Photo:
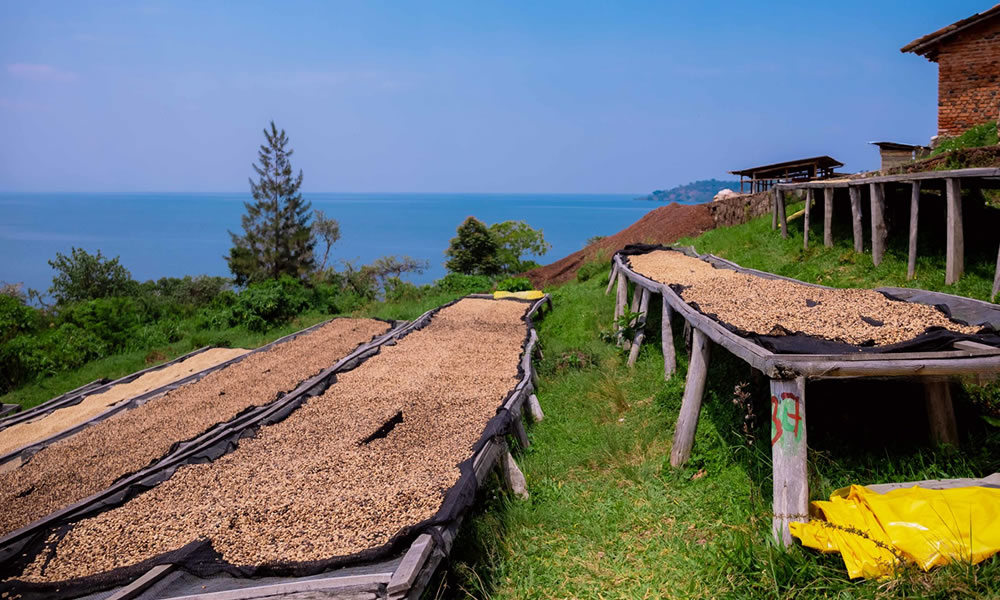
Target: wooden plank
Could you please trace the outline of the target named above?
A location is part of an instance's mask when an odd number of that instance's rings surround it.
[[[410,546],[388,583],[387,590],[388,594],[396,594],[407,591],[416,579],[427,558],[433,550],[434,546],[433,536],[425,533],[420,535]]]
[[[873,182],[870,186],[870,204],[872,240],[872,259],[875,266],[881,265],[886,247],[887,233],[884,216],[884,189],[883,184]]]
[[[996,268],[994,281],[991,294],[991,300],[995,298],[1000,292],[1000,249],[998,249],[998,255]]]
[[[960,279],[964,271],[964,237],[960,181],[956,178],[946,179],[947,226],[946,247],[946,284],[953,284]]]
[[[866,377],[882,377],[984,375],[996,377],[1000,370],[1000,355],[992,356],[972,356],[949,359],[863,360],[787,360],[786,357],[768,359],[766,366],[761,370],[767,374],[804,375],[813,378]]]
[[[920,180],[911,182],[911,194],[910,213],[908,254],[907,279],[912,280],[915,276],[915,270],[917,250],[918,227],[919,217],[919,205],[921,186]]]
[[[965,351],[981,353],[986,352],[991,354],[998,352],[998,349],[994,347],[969,340],[961,340],[954,343],[953,347]]]
[[[932,441],[940,445],[948,445],[957,446],[959,441],[951,393],[950,382],[946,381],[930,381],[925,384],[925,398],[931,437]]]
[[[141,595],[141,594],[174,570],[174,565],[169,564],[155,566],[128,585],[118,590],[105,600],[131,600]]]
[[[811,208],[814,200],[814,190],[810,188],[806,190],[805,198],[804,218],[803,249],[808,249]]]
[[[172,598],[170,600],[249,600],[274,596],[285,596],[310,592],[360,592],[369,590],[373,593],[377,593],[379,586],[388,583],[393,573],[379,573],[367,575],[358,575],[302,580],[215,592],[189,595]]]
[[[996,473],[986,477],[977,479],[969,478],[950,479],[936,480],[928,480],[905,482],[898,482],[870,485],[864,486],[874,492],[881,494],[897,489],[911,488],[915,486],[927,489],[952,489],[962,487],[985,486],[996,487],[1000,487],[1000,473]]]
[[[773,479],[773,506],[772,530],[775,540],[787,547],[793,543],[788,524],[793,521],[804,522],[808,519],[808,495],[805,390],[805,379],[800,377],[793,380],[771,379],[771,436]]]
[[[676,467],[685,463],[689,459],[697,427],[707,375],[711,341],[699,329],[695,329],[689,367],[680,411],[674,434],[670,460],[672,466]]]
[[[633,367],[637,359],[641,345],[645,336],[645,325],[647,318],[648,306],[651,292],[643,286],[641,293],[641,298],[638,310],[640,315],[637,319],[636,326],[637,330],[635,335],[627,362],[629,368]],[[637,293],[639,289],[637,286]]]
[[[673,311],[665,295],[661,294],[662,302],[661,333],[661,347],[664,359],[664,379],[668,381],[676,370],[676,356],[672,328]]]
[[[779,189],[775,193],[776,202],[781,230],[781,235],[782,239],[787,239],[788,235],[785,200],[783,192]]]
[[[832,225],[833,201],[835,189],[831,187],[823,187],[824,195],[824,246],[828,248],[833,248]]]
[[[855,186],[850,186],[849,191],[851,204],[854,251],[857,253],[863,253],[863,236],[861,206],[861,191],[859,187]]]
[[[837,181],[824,180],[790,183],[780,183],[775,185],[775,189],[788,190],[831,187],[846,187],[856,185],[864,185],[872,183],[890,183],[909,182],[915,180],[924,180],[954,178],[958,179],[969,178],[977,178],[996,179],[1000,178],[1000,168],[989,167],[987,168],[973,168],[937,171],[927,171],[894,175],[882,175]]]

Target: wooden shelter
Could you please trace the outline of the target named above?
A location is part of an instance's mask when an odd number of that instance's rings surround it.
[[[893,142],[878,141],[874,141],[869,144],[877,146],[880,152],[881,164],[880,169],[885,170],[905,164],[928,156],[930,152],[931,148],[926,146],[905,144]]]
[[[729,172],[740,177],[740,191],[745,192],[745,183],[749,185],[749,192],[754,193],[768,190],[777,183],[829,178],[834,175],[834,168],[844,167],[842,163],[826,155],[748,168]]]
[[[859,253],[863,251],[862,197],[866,192],[870,202],[872,263],[877,266],[882,262],[888,237],[888,231],[885,219],[887,198],[891,200],[909,200],[910,210],[907,278],[912,279],[915,275],[919,221],[919,211],[923,190],[935,188],[942,190],[946,203],[946,284],[953,284],[964,274],[965,232],[961,191],[962,187],[975,187],[981,189],[1000,189],[1000,168],[970,168],[944,171],[929,171],[885,176],[881,175],[831,181],[780,183],[773,187],[772,229],[776,229],[780,223],[782,238],[788,238],[785,193],[797,190],[803,191],[807,202],[804,214],[804,247],[808,248],[811,209],[815,202],[816,190],[822,190],[824,201],[824,245],[832,248],[832,218],[836,191],[846,189],[850,200],[853,228],[854,250]],[[992,297],[1000,293],[1000,249],[998,249],[998,258],[992,293]],[[1000,231],[995,240],[1000,244]],[[898,193],[901,188],[906,194]]]

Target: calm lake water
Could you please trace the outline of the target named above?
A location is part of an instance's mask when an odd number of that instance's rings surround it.
[[[152,194],[28,194],[4,193],[0,195],[0,281],[23,282],[28,287],[47,291],[53,274],[46,261],[76,245],[92,253],[99,249],[107,256],[118,256],[137,280],[198,274],[229,275],[224,257],[231,245],[227,230],[241,232],[240,217],[250,194]],[[582,248],[589,237],[616,233],[659,204],[634,199],[637,194],[605,195],[521,194],[381,194],[312,193],[303,196],[340,222],[342,236],[331,252],[330,262],[339,265],[341,259],[368,262],[382,255],[407,255],[428,261],[431,267],[421,275],[410,276],[411,281],[424,284],[445,275],[443,253],[459,224],[470,214],[489,224],[505,220],[522,220],[543,231],[552,248],[539,262],[546,264]]]

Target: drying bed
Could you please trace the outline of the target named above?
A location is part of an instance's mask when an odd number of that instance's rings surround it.
[[[279,573],[302,575],[387,556],[402,549],[431,525],[452,525],[470,501],[480,478],[470,454],[481,461],[487,448],[496,453],[492,443],[507,430],[530,389],[530,353],[535,337],[526,313],[541,306],[521,301],[467,298],[424,316],[421,325],[396,336],[399,342],[381,345],[375,354],[350,371],[340,373],[323,394],[310,398],[279,422],[258,428],[232,451],[211,462],[181,466],[168,480],[119,506],[56,531],[18,577],[44,589],[53,582],[106,582],[131,578],[154,565],[179,564],[188,572],[202,574],[222,571],[250,577]]]
[[[225,422],[252,407],[268,404],[336,361],[356,347],[390,328],[386,322],[367,319],[335,319],[314,330],[259,352],[248,353],[239,360],[196,381],[169,391],[129,410],[119,412],[39,451],[25,464],[0,474],[0,534],[9,534],[55,511],[107,488],[120,478],[142,469],[167,454],[175,444],[192,438],[216,424]]]
[[[932,328],[952,332],[950,339],[977,339],[975,334],[987,333],[982,326],[957,322],[936,306],[901,301],[872,289],[837,289],[813,286],[790,280],[766,278],[728,268],[717,268],[710,263],[674,250],[653,250],[646,253],[627,256],[632,270],[651,279],[671,286],[685,302],[744,336],[764,340],[796,334],[838,342],[861,349],[896,345],[896,349],[907,346]]]
[[[103,391],[87,395],[77,403],[57,408],[32,419],[11,425],[0,431],[0,457],[24,446],[44,439],[89,420],[116,404],[232,359],[247,353],[245,349],[210,348],[181,362],[176,362],[159,369],[147,372],[131,381],[109,386]]]

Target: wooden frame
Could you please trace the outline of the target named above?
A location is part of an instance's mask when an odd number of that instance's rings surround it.
[[[624,277],[645,291],[663,296],[664,312],[678,312],[694,330],[691,361],[671,452],[671,464],[678,467],[688,459],[693,444],[707,372],[710,341],[716,343],[771,378],[771,399],[774,410],[772,426],[772,460],[774,472],[773,520],[772,527],[775,538],[786,546],[792,543],[787,523],[806,518],[808,499],[805,395],[807,380],[852,377],[918,377],[927,381],[927,408],[934,439],[940,443],[953,443],[957,437],[947,384],[939,379],[968,374],[1000,374],[1000,348],[976,344],[957,343],[954,350],[887,354],[794,355],[773,353],[735,334],[686,303],[666,284],[652,280],[633,271],[617,253],[613,260],[613,268],[619,277]],[[712,255],[698,255],[690,249],[687,253],[721,268],[730,268],[770,279],[781,279],[820,288],[826,287],[746,268]],[[664,343],[665,372],[670,372],[674,361]],[[955,298],[947,294],[925,292],[932,299]],[[673,332],[664,327],[664,336]],[[673,354],[672,341],[668,350]]]

